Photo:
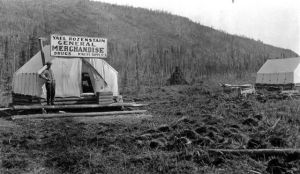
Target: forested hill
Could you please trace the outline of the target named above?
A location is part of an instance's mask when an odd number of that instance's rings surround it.
[[[297,56],[293,51],[271,46],[255,40],[233,35],[213,29],[194,22],[186,18],[163,12],[130,7],[113,5],[85,0],[0,0],[0,43],[1,79],[9,81],[12,71],[20,66],[38,51],[37,38],[41,36],[46,37],[53,33],[74,35],[107,37],[109,42],[108,60],[119,72],[121,84],[126,85],[137,82],[144,84],[152,84],[160,79],[166,79],[175,66],[180,66],[189,80],[204,75],[211,75],[217,73],[233,73],[255,72],[267,59]],[[15,69],[13,64],[15,62]]]

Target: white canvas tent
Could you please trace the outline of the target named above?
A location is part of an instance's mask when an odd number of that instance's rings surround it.
[[[261,67],[257,73],[256,82],[256,84],[278,85],[293,84],[300,84],[300,57],[294,57],[296,58],[275,59],[271,59],[266,61],[264,65]]]
[[[56,82],[56,97],[79,97],[83,94],[82,83],[82,73],[86,73],[89,75],[92,85],[94,93],[104,91],[109,91],[113,92],[114,97],[119,95],[118,88],[118,72],[102,59],[88,58],[68,58],[50,57],[50,46],[46,46],[43,48],[45,56],[45,62],[52,61],[52,68]],[[41,53],[39,52],[34,56],[30,60],[14,73],[13,82],[13,93],[18,94],[40,97],[45,99],[45,89],[44,85],[45,81],[38,76],[46,67],[42,65]]]

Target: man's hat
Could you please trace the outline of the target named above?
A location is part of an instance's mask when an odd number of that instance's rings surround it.
[[[46,61],[46,65],[50,66],[51,64],[52,66],[52,62],[48,61],[47,63]]]

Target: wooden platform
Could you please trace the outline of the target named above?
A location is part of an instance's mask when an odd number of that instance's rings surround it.
[[[55,98],[54,103],[57,105],[69,105],[88,104],[100,104],[105,105],[112,104],[118,96],[113,96],[113,92],[107,91],[109,92],[97,92],[96,94],[92,93],[84,93],[79,97],[64,97],[66,98],[57,97]],[[46,105],[47,103],[46,99],[41,98],[33,96],[18,94],[12,93],[12,105],[40,105],[38,104]]]
[[[0,108],[0,117],[8,117],[20,115],[30,115],[43,114],[45,115],[61,113],[80,113],[81,115],[90,114],[99,113],[104,112],[120,112],[126,110],[132,111],[134,107],[135,108],[145,106],[148,104],[127,103],[121,102],[117,102],[119,103],[114,103],[105,105],[101,104],[86,104],[64,105],[43,105],[39,104],[31,105],[15,105],[8,108]]]

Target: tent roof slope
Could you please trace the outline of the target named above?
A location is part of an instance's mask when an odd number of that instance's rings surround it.
[[[19,69],[16,72],[16,74],[23,73],[38,73],[39,70],[43,67],[42,62],[41,53],[40,51],[37,53],[27,62]],[[60,58],[58,57],[54,57],[50,56],[50,45],[47,45],[43,47],[44,54],[45,58],[45,62],[51,61],[56,58]],[[118,73],[113,67],[106,62],[104,61],[100,61],[103,63],[116,73]],[[90,63],[95,60],[93,59],[95,58],[85,58],[85,60],[86,60]],[[101,59],[95,59],[98,60],[103,60]]]
[[[37,53],[16,72],[17,74],[20,73],[36,73],[43,67],[42,62],[41,56],[41,52],[40,51]],[[43,49],[45,58],[45,62],[51,61],[52,60],[57,57],[51,57],[50,54],[50,46],[48,45],[46,46],[44,46]]]
[[[264,64],[259,70],[257,73],[262,73],[266,74],[271,73],[282,73],[293,72],[296,70],[300,63],[300,57],[294,57],[294,58],[276,59],[271,59],[267,60]]]

